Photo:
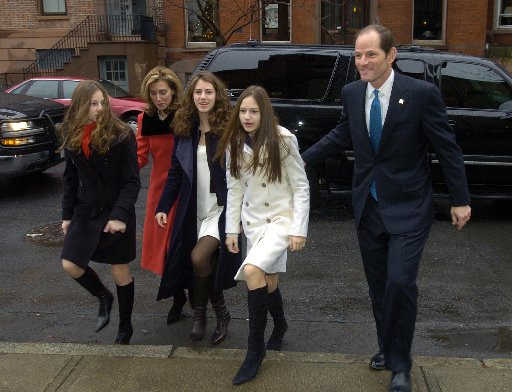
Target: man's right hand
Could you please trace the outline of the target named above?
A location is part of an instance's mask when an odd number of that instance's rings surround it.
[[[63,220],[62,223],[61,227],[64,235],[66,235],[70,224],[71,222],[71,220]]]
[[[238,242],[238,234],[227,234],[226,237],[225,243],[228,250],[232,253],[239,253]]]
[[[167,214],[162,212],[160,212],[155,215],[155,218],[157,222],[157,223],[160,227],[165,228],[165,226],[167,223]]]

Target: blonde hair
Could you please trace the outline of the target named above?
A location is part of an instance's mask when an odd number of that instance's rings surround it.
[[[75,89],[72,96],[72,102],[65,115],[61,129],[62,144],[61,148],[66,148],[78,152],[81,148],[83,129],[86,124],[90,123],[89,114],[92,96],[99,90],[102,94],[104,100],[103,109],[96,120],[96,127],[91,134],[90,145],[97,151],[101,153],[105,153],[115,141],[127,137],[132,130],[112,113],[111,107],[108,94],[102,85],[96,81],[92,80],[84,80],[79,83]]]
[[[157,110],[151,99],[150,92],[150,86],[154,83],[160,81],[164,81],[174,93],[172,101],[168,108],[165,109],[166,114],[177,109],[179,101],[180,101],[183,95],[183,86],[178,76],[169,68],[162,66],[156,66],[146,74],[141,84],[140,95],[148,104],[146,111],[150,116],[154,116]]]

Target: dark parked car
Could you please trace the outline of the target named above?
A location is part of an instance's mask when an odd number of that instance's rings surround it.
[[[58,142],[55,129],[56,124],[62,122],[65,110],[65,106],[53,101],[39,98],[21,95],[16,95],[0,92],[0,175],[4,177],[21,175],[34,172],[40,172],[63,161],[58,150]]]
[[[419,47],[398,47],[398,56],[394,66],[396,71],[433,83],[439,87],[446,104],[450,123],[456,132],[457,140],[463,151],[470,189],[473,198],[512,198],[512,77],[501,67],[488,59],[450,53]],[[232,45],[211,51],[199,64],[195,71],[209,70],[225,81],[231,97],[236,98],[244,88],[251,84],[258,84],[267,88],[282,125],[295,131],[302,150],[314,143],[336,125],[343,104],[340,93],[343,86],[360,78],[354,64],[353,46],[277,45],[254,43]],[[321,165],[307,169],[314,197],[321,188],[330,192],[350,191],[353,160],[353,152],[346,151],[335,157],[327,157]],[[436,156],[431,153],[434,189],[436,194],[447,194]]]

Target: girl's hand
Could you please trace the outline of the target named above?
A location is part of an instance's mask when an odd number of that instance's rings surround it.
[[[157,223],[160,227],[165,228],[165,226],[167,223],[167,214],[162,212],[160,212],[155,215],[155,218],[157,222]]]
[[[103,232],[108,233],[106,232],[113,234],[117,232],[125,233],[126,229],[126,225],[124,222],[117,220],[109,220],[105,226],[103,230]]]
[[[227,234],[226,237],[225,243],[228,250],[232,253],[239,253],[238,242],[238,234]]]
[[[301,236],[291,236],[290,234],[289,239],[289,248],[291,251],[295,251],[302,250],[304,247],[306,242],[306,238]]]
[[[61,227],[64,235],[66,235],[70,224],[71,222],[71,220],[63,220],[62,223]]]

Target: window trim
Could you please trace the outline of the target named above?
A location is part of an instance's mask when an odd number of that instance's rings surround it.
[[[500,11],[503,0],[495,0],[494,4],[494,8],[493,23],[494,30],[501,31],[506,31],[508,32],[512,30],[512,24],[510,25],[501,25],[499,24],[500,16]]]
[[[293,0],[289,0],[289,40],[282,41],[264,40],[263,39],[263,7],[264,3],[260,0],[260,19],[259,28],[260,42],[262,42],[272,44],[288,44],[292,42],[293,32],[293,17],[292,13],[293,7]]]
[[[412,1],[412,5],[411,32],[411,42],[414,44],[426,46],[444,46],[446,43],[446,24],[447,4],[447,0],[443,0],[442,11],[442,36],[440,40],[424,40],[414,39],[414,15],[415,17],[414,10],[414,1]]]
[[[194,49],[195,48],[216,48],[217,46],[216,42],[214,41],[207,41],[201,42],[189,41],[189,37],[188,12],[189,12],[186,5],[186,0],[184,0],[184,4],[185,6],[183,8],[184,12],[184,16],[185,38],[185,47],[188,48]],[[217,1],[217,13],[219,13],[219,4]]]
[[[67,4],[66,0],[63,0],[64,6],[64,11],[62,12],[47,12],[45,11],[44,0],[40,0],[41,12],[43,16],[52,16],[67,15]]]

